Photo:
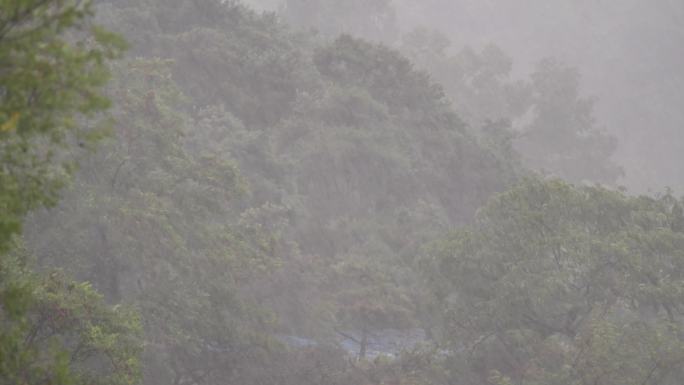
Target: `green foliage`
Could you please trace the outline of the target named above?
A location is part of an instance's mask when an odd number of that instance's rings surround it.
[[[81,283],[68,279],[60,270],[39,275],[28,270],[25,253],[19,250],[3,256],[3,263],[0,272],[0,360],[0,384],[43,384],[76,385],[80,384],[131,385],[139,382],[140,374],[138,356],[142,348],[141,328],[137,313],[125,307],[105,305],[100,294],[95,292],[89,283]]]
[[[54,144],[63,143],[68,139],[85,144],[93,135],[93,129],[76,122],[107,108],[108,102],[100,90],[107,78],[106,61],[119,56],[124,46],[122,40],[91,23],[92,10],[90,1],[71,1],[5,0],[0,3],[0,159],[3,165],[0,171],[0,252],[6,251],[12,235],[20,231],[22,219],[29,210],[44,204],[53,204],[57,193],[71,167],[62,156],[57,156]]]
[[[315,51],[313,60],[322,77],[320,86],[300,98],[291,117],[274,133],[276,156],[288,166],[287,170],[307,212],[301,213],[305,217],[319,218],[320,223],[308,221],[311,227],[304,230],[299,242],[304,252],[331,256],[349,252],[348,246],[336,243],[359,244],[359,235],[369,247],[381,247],[398,252],[402,247],[398,232],[409,218],[425,218],[421,210],[441,212],[446,216],[444,225],[461,222],[471,214],[470,208],[481,204],[481,191],[497,191],[516,172],[506,164],[498,163],[492,153],[484,150],[463,130],[459,119],[450,109],[438,86],[431,83],[426,75],[412,68],[411,64],[397,53],[386,48],[344,36],[334,42]],[[359,255],[367,254],[367,249],[354,251]],[[337,240],[343,233],[349,240]]]
[[[144,322],[146,349],[144,359],[146,380],[153,383],[174,382],[180,384],[228,376],[247,351],[260,349],[265,343],[258,332],[268,330],[269,315],[252,309],[236,288],[237,283],[245,284],[260,271],[267,271],[276,264],[268,231],[259,226],[259,210],[250,210],[237,220],[232,202],[246,191],[242,179],[224,144],[212,137],[208,121],[230,124],[231,120],[216,109],[195,126],[187,113],[187,100],[172,81],[168,62],[158,59],[125,60],[114,68],[115,77],[108,92],[114,102],[115,136],[104,141],[96,155],[82,162],[74,186],[64,193],[63,202],[54,210],[36,215],[34,221],[45,228],[27,237],[35,246],[43,264],[67,267],[79,277],[93,282],[111,301],[135,303],[140,309]],[[214,142],[213,146],[197,146]]]
[[[476,224],[470,229],[459,232],[435,247],[426,263],[433,279],[433,291],[447,308],[443,311],[445,331],[454,358],[470,383],[485,383],[489,376],[524,384],[579,384],[599,382],[606,384],[668,384],[681,376],[680,368],[684,355],[682,335],[682,275],[684,271],[684,234],[682,230],[682,202],[667,194],[659,198],[633,197],[598,187],[577,188],[557,180],[547,181],[531,179],[494,198],[479,212]]]
[[[332,43],[290,33],[270,15],[258,16],[234,4],[211,1],[191,6],[186,2],[151,1],[103,3],[99,9],[102,20],[129,37],[138,59],[129,59],[112,68],[114,79],[106,94],[113,102],[113,136],[104,140],[97,154],[81,162],[73,184],[56,208],[33,215],[25,239],[43,266],[59,266],[90,282],[112,302],[134,303],[141,311],[145,333],[144,373],[145,383],[209,384],[221,382],[261,383],[287,373],[290,356],[272,343],[274,331],[328,338],[338,330],[403,328],[417,324],[414,287],[419,283],[409,263],[419,245],[453,225],[467,221],[477,206],[516,177],[517,169],[507,158],[482,147],[464,129],[438,87],[395,51],[345,36]],[[356,275],[358,270],[370,273],[370,281]],[[255,370],[254,361],[273,370]]]
[[[317,51],[314,60],[317,68],[323,76],[346,86],[358,86],[367,90],[378,101],[385,104],[396,114],[410,111],[418,115],[418,119],[428,116],[438,121],[429,123],[444,123],[456,126],[460,123],[455,116],[445,116],[449,111],[443,107],[446,103],[441,87],[431,82],[427,74],[414,69],[412,64],[400,54],[381,45],[375,45],[344,35],[337,39],[329,46]],[[432,112],[435,116],[430,116]]]
[[[270,176],[270,185],[259,184],[253,191],[270,197],[290,209],[290,235],[305,258],[292,259],[269,303],[288,303],[292,308],[279,313],[284,324],[301,333],[335,334],[335,329],[346,331],[364,326],[375,331],[383,328],[383,321],[359,322],[364,318],[361,298],[367,295],[368,307],[378,310],[375,318],[387,320],[386,327],[415,323],[417,309],[413,293],[404,286],[416,281],[410,262],[420,244],[454,225],[466,222],[487,195],[504,187],[516,174],[515,163],[484,149],[467,133],[437,86],[395,51],[346,36],[314,49],[312,59],[320,79],[298,98],[292,113],[262,139],[270,144],[261,159],[273,159],[278,177]],[[360,282],[354,275],[333,273],[332,265],[344,269],[354,266],[371,273],[369,279]],[[241,168],[249,178],[270,174],[272,169],[254,168],[253,162],[242,162]],[[270,193],[258,192],[260,186],[267,187]],[[306,323],[302,321],[302,314],[311,314]],[[313,267],[297,268],[304,263],[311,263]],[[395,323],[391,314],[400,315]],[[291,297],[308,298],[299,301]]]
[[[417,281],[406,263],[420,243],[446,230],[451,224],[465,222],[487,195],[501,189],[516,176],[515,166],[509,166],[508,159],[482,148],[462,127],[439,88],[396,51],[346,36],[332,42],[321,42],[307,36],[291,34],[271,16],[257,16],[234,4],[219,5],[212,1],[195,6],[149,1],[105,6],[101,13],[134,42],[134,52],[170,59],[168,84],[175,83],[187,99],[182,102],[170,100],[164,104],[181,115],[164,124],[173,128],[185,121],[184,137],[174,139],[183,145],[182,163],[191,164],[208,152],[222,159],[235,159],[250,190],[228,205],[216,204],[215,190],[195,190],[200,201],[190,206],[188,191],[169,189],[164,181],[153,179],[164,173],[172,180],[190,172],[152,161],[155,174],[134,165],[164,158],[169,151],[156,152],[132,129],[122,127],[122,134],[136,138],[134,159],[125,162],[121,154],[132,150],[124,145],[113,149],[103,159],[120,159],[121,167],[94,162],[91,174],[115,179],[117,188],[149,190],[151,201],[165,202],[163,210],[148,215],[151,219],[177,212],[165,220],[161,239],[172,233],[173,246],[161,253],[182,262],[208,248],[227,256],[232,271],[227,281],[240,280],[230,291],[259,302],[280,316],[280,329],[328,336],[335,328],[348,327],[350,318],[330,316],[343,313],[344,301],[331,295],[309,307],[306,298],[316,297],[317,284],[331,277],[328,264],[349,264],[353,258],[372,260],[372,271],[385,271],[383,284],[395,291],[400,281]],[[148,286],[146,277],[134,278],[128,263],[108,262],[93,267],[89,251],[102,249],[94,242],[83,242],[78,239],[94,239],[92,235],[66,236],[59,230],[48,236],[38,229],[43,245],[64,244],[70,249],[83,248],[70,254],[85,256],[84,277],[93,277],[92,272],[101,271],[95,281],[106,293],[115,293],[110,287]],[[116,234],[120,222],[110,222],[106,243],[117,248],[136,238],[134,252],[116,251],[108,261],[126,260],[128,255],[156,255],[158,248],[142,227],[125,242]],[[192,257],[199,277],[217,272],[216,266]],[[95,207],[100,208],[110,186],[100,181]],[[83,188],[77,188],[69,204],[79,212],[80,207]],[[187,166],[194,176],[213,171],[215,166],[207,163],[204,169]],[[121,282],[106,282],[111,271],[123,270]],[[161,83],[152,83],[140,95],[152,92],[159,98]],[[145,114],[122,110],[122,121]],[[133,198],[127,193],[117,191],[119,205]],[[65,213],[60,222],[91,215]],[[398,303],[392,297],[377,306],[389,309]],[[373,292],[374,287],[360,285],[357,290]],[[189,278],[189,282],[207,282],[208,278]],[[153,114],[145,125],[157,124]],[[415,231],[415,237],[405,237],[406,231]],[[91,229],[98,227],[73,225],[77,228]],[[138,204],[133,212],[145,212]],[[142,97],[134,106],[146,104]],[[401,308],[414,308],[401,301]],[[313,267],[304,264],[316,259]],[[139,85],[144,77],[131,82]]]
[[[416,326],[414,320],[415,310],[409,293],[395,281],[385,265],[371,258],[355,258],[347,256],[331,266],[320,283],[318,290],[322,311],[319,317],[324,318],[328,317],[335,333],[344,338],[351,340],[359,346],[358,357],[364,360],[369,347],[369,340],[377,332],[389,329],[401,330]]]
[[[115,77],[106,94],[113,102],[114,129],[97,154],[82,161],[72,186],[57,207],[33,215],[25,238],[42,266],[58,266],[93,284],[111,302],[133,303],[140,309],[145,333],[144,381],[149,384],[371,383],[442,384],[462,376],[465,383],[568,382],[585,373],[593,379],[626,380],[608,360],[619,352],[637,379],[652,362],[659,362],[653,375],[662,375],[680,356],[676,335],[678,276],[668,276],[681,245],[678,230],[649,232],[675,217],[680,203],[672,199],[634,199],[600,188],[575,189],[560,182],[529,181],[497,198],[482,210],[475,226],[444,242],[427,262],[431,283],[422,283],[413,268],[420,245],[449,229],[470,222],[476,208],[524,174],[514,148],[519,142],[508,121],[535,110],[530,136],[543,149],[551,123],[575,121],[572,111],[581,112],[582,124],[562,126],[572,140],[595,132],[576,86],[557,68],[540,71],[529,84],[510,81],[511,61],[495,47],[448,56],[446,43],[437,36],[414,36],[413,48],[428,61],[444,64],[443,72],[458,71],[457,82],[440,87],[397,51],[344,35],[331,42],[289,32],[273,15],[257,15],[232,2],[142,1],[101,2],[101,18],[131,38],[135,56],[112,68]],[[393,359],[347,361],[340,350],[325,344],[336,332],[366,337],[385,328],[409,328],[418,325],[429,328],[430,336],[450,341],[445,351],[417,350]],[[6,290],[7,314],[20,314],[30,302],[20,281]],[[320,344],[298,349],[275,343],[275,334],[314,337]],[[12,132],[16,121],[11,115],[2,127]],[[618,258],[617,266],[601,267],[606,258]],[[591,372],[595,361],[602,362],[604,372]],[[667,285],[652,284],[645,270]],[[427,303],[428,287],[438,300]],[[603,159],[612,150],[595,149]],[[644,359],[642,347],[655,353]]]
[[[113,30],[118,31],[131,41],[133,54],[146,57],[159,57],[173,60],[171,68],[175,80],[196,107],[223,105],[249,128],[261,129],[274,124],[290,112],[299,92],[307,87],[310,75],[307,71],[309,67],[303,60],[299,46],[308,44],[292,37],[272,15],[259,16],[230,1],[210,0],[199,2],[145,0],[133,2],[116,1],[100,8],[101,21]]]
[[[572,180],[614,181],[620,172],[609,160],[615,143],[594,126],[591,102],[580,95],[575,71],[553,61],[543,61],[528,82],[511,80],[511,60],[495,47],[450,54],[448,38],[422,30],[407,36],[402,48],[428,75],[397,51],[343,34],[332,41],[290,31],[271,14],[258,15],[231,1],[98,1],[101,21],[131,38],[134,56],[110,68],[114,79],[103,93],[109,60],[121,55],[122,41],[92,24],[91,2],[0,1],[0,231],[0,373],[3,383],[133,385],[142,377],[146,384],[406,384],[672,384],[681,374],[684,225],[683,202],[671,196],[633,198],[601,187],[575,187],[556,180],[526,179],[507,192],[495,196],[479,212],[474,224],[435,244],[426,258],[416,261],[421,245],[451,228],[470,223],[477,207],[527,173],[519,164],[543,167]],[[396,35],[390,2],[320,2],[308,21],[325,35],[363,30],[383,41]],[[103,134],[100,113],[110,106],[114,122],[98,153],[83,159],[59,205],[32,214],[24,237],[44,273],[31,273],[23,250],[6,253],[26,213],[54,202],[79,156],[63,150],[89,145]],[[407,329],[421,325],[445,350],[426,346],[391,357],[365,358],[369,337],[386,329]],[[337,335],[353,336],[361,347],[356,361],[334,344]],[[284,334],[315,338],[303,347],[284,346],[275,340]],[[292,19],[306,3],[291,0],[283,11]],[[85,282],[80,284],[54,268],[61,268]],[[348,25],[365,11],[359,27]],[[427,283],[414,269],[420,261]]]
[[[110,105],[101,91],[108,77],[107,62],[119,56],[125,46],[121,39],[92,23],[92,7],[89,1],[24,1],[0,1],[0,163],[0,316],[0,382],[4,384],[74,384],[132,385],[139,382],[138,354],[141,349],[139,321],[135,312],[125,308],[108,306],[89,284],[72,281],[58,271],[47,274],[35,274],[28,268],[26,252],[13,246],[13,237],[20,232],[25,215],[37,207],[54,204],[73,167],[75,155],[66,151],[90,145],[102,135],[104,127],[97,116]]]

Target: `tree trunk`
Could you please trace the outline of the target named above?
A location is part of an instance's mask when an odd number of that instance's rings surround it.
[[[366,355],[367,348],[368,342],[368,337],[367,332],[365,328],[363,328],[362,331],[362,335],[360,343],[359,358],[360,359],[364,359]]]

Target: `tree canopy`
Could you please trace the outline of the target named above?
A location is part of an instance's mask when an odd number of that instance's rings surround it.
[[[512,59],[497,46],[452,48],[448,37],[424,28],[402,36],[396,28],[392,1],[285,1],[280,13],[257,13],[233,0],[0,1],[0,384],[204,385],[237,384],[558,385],[622,384],[674,385],[683,374],[684,202],[672,193],[635,197],[613,186],[622,171],[611,159],[616,143],[595,121],[592,100],[583,94],[577,70],[555,59],[542,60],[528,78],[514,78]],[[393,347],[392,335],[406,342]]]
[[[89,283],[74,281],[60,271],[36,273],[32,271],[33,256],[21,248],[16,237],[29,210],[55,204],[60,189],[67,181],[77,155],[73,151],[91,144],[103,133],[99,115],[110,105],[102,90],[108,76],[108,61],[119,56],[125,45],[122,39],[91,23],[92,5],[90,1],[27,1],[0,1],[0,185],[0,382],[4,384],[106,384],[127,385],[137,383],[139,378],[138,356],[141,350],[138,316],[126,307],[107,305]]]
[[[442,316],[447,345],[459,362],[459,372],[468,383],[575,384],[671,384],[680,378],[684,353],[682,341],[682,270],[684,238],[683,202],[667,194],[657,198],[631,197],[600,187],[574,187],[558,180],[529,179],[491,200],[479,213],[475,224],[436,244],[424,262],[432,281],[433,292],[445,306]]]

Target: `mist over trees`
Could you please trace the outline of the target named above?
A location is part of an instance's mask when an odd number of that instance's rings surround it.
[[[535,0],[519,4],[489,1],[291,0],[120,0],[78,1],[6,0],[0,8],[0,384],[207,385],[219,384],[584,385],[594,384],[675,385],[684,374],[684,209],[676,147],[680,145],[681,52],[683,9],[675,2],[621,1],[619,5],[583,1],[559,5]]]
[[[622,183],[637,191],[656,191],[667,185],[682,191],[681,173],[670,155],[681,152],[681,110],[675,106],[681,105],[684,96],[681,92],[683,80],[681,46],[684,5],[677,1],[665,0],[645,2],[634,0],[612,2],[598,1],[526,1],[522,3],[509,2],[428,0],[419,2],[396,1],[398,23],[409,30],[415,27],[428,26],[446,33],[459,45],[482,46],[493,42],[514,58],[518,74],[525,74],[542,58],[549,55],[581,70],[583,91],[597,98],[597,114],[601,126],[621,140],[614,158],[627,170]]]
[[[634,191],[654,193],[668,186],[682,191],[683,183],[677,162],[672,162],[672,156],[682,151],[680,104],[684,101],[681,45],[683,30],[684,7],[680,2],[668,0],[649,1],[623,0],[616,2],[576,1],[571,2],[533,0],[522,2],[455,0],[438,0],[414,1],[394,0],[390,6],[394,15],[394,29],[400,32],[394,36],[386,37],[381,41],[398,48],[405,36],[418,28],[437,32],[452,41],[451,52],[467,48],[479,51],[493,44],[511,59],[513,80],[526,80],[541,60],[552,58],[580,71],[580,94],[594,99],[597,127],[620,139],[611,158],[625,169],[619,183]],[[336,23],[315,24],[317,19],[300,16],[298,20],[288,18],[286,5],[298,1],[282,0],[249,0],[249,4],[261,9],[278,12],[289,23],[307,19],[301,25],[306,28],[314,27],[321,31],[336,30],[375,40],[374,34],[366,34],[361,22],[356,30],[350,30]],[[365,20],[373,17],[370,11],[358,17]],[[333,4],[337,2],[316,1],[317,4]],[[331,15],[341,10],[333,9]]]

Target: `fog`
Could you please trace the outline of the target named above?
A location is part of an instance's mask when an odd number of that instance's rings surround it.
[[[684,95],[684,4],[676,1],[619,1],[444,1],[396,2],[399,24],[408,30],[417,26],[429,26],[445,32],[458,44],[475,46],[493,43],[499,46],[514,59],[517,74],[525,76],[535,61],[550,55],[578,68],[581,75],[583,92],[596,98],[596,113],[599,124],[618,138],[619,142],[614,158],[625,168],[626,174],[621,183],[636,191],[643,192],[668,186],[681,191],[684,186],[678,160],[684,145],[682,130]]]
[[[656,192],[667,186],[682,192],[684,182],[679,161],[684,145],[682,130],[684,97],[684,3],[667,0],[646,1],[630,0],[608,1],[495,1],[441,0],[411,1],[395,0],[391,3],[400,33],[407,33],[417,28],[433,29],[444,33],[452,42],[453,51],[468,46],[477,49],[494,43],[513,59],[513,75],[518,78],[527,77],[539,60],[552,56],[578,69],[581,76],[581,92],[595,100],[597,124],[617,137],[619,142],[613,158],[626,170],[619,183],[636,192]],[[275,0],[254,1],[252,5],[259,10],[282,12],[286,4]],[[352,26],[345,32],[364,36]],[[396,43],[397,35],[390,39],[389,44]]]
[[[0,385],[679,385],[684,375],[684,146],[684,2],[671,0],[90,0],[71,1],[0,0]]]

